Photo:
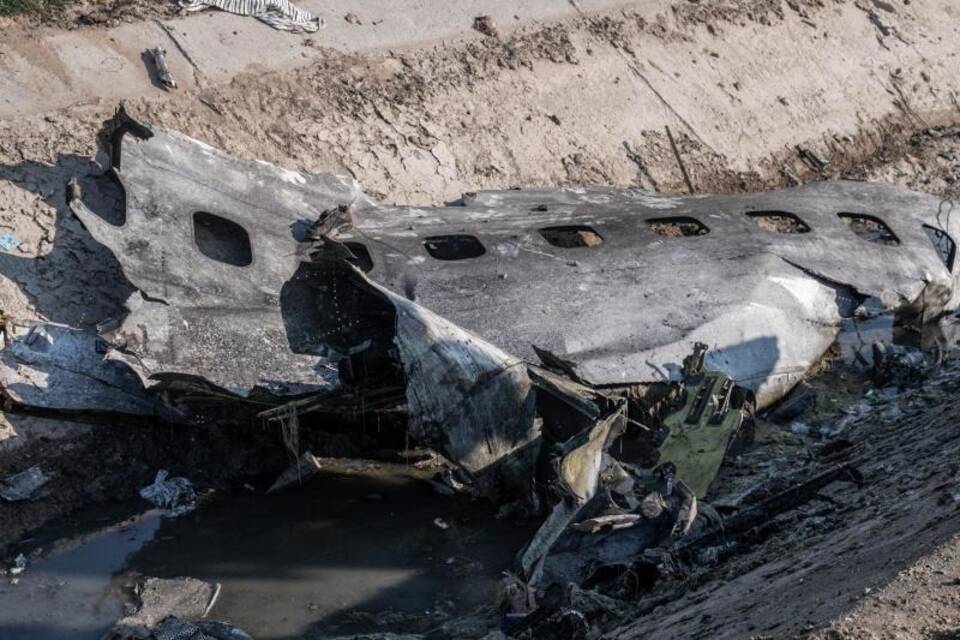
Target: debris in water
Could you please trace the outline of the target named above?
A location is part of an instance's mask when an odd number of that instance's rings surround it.
[[[905,346],[877,342],[872,345],[873,357],[873,377],[875,386],[882,387],[890,385],[905,386],[912,386],[922,381],[927,372],[928,366],[927,358],[921,350]]]
[[[437,527],[442,530],[448,530],[450,526],[444,519],[438,517],[433,520],[433,524]]]
[[[193,510],[196,505],[196,494],[191,483],[188,479],[181,477],[168,478],[169,472],[161,469],[157,474],[154,482],[140,490],[140,496],[160,508],[169,510],[171,515],[178,516]]]
[[[452,495],[469,492],[469,486],[459,480],[451,469],[443,469],[434,476],[430,481],[436,492],[442,495]]]
[[[318,459],[311,452],[307,451],[301,456],[297,463],[293,465],[281,474],[268,489],[267,493],[272,493],[301,482],[321,470],[322,466]]]
[[[644,517],[639,514],[614,514],[590,518],[576,523],[571,526],[576,530],[592,533],[596,533],[602,531],[613,531],[631,527]]]
[[[27,565],[27,558],[22,553],[15,557],[14,563],[9,569],[8,573],[12,576],[18,576],[22,574],[25,570]]]
[[[158,640],[254,640],[251,636],[241,629],[221,622],[209,621],[190,622],[173,617],[169,617],[158,624],[153,630],[153,639]]]
[[[41,468],[37,465],[0,481],[0,498],[10,502],[24,501],[37,498],[39,490],[51,479],[44,474]]]
[[[151,577],[143,581],[136,590],[139,601],[139,605],[135,614],[119,619],[108,636],[109,640],[132,640],[136,638],[149,638],[151,631],[158,639],[157,631],[166,619],[176,618],[197,619],[205,617],[215,602],[220,590],[220,584],[213,584],[192,578],[163,579]],[[194,636],[182,636],[190,639]]]

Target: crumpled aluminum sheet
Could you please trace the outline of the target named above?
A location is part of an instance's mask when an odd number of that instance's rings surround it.
[[[57,324],[40,322],[24,326],[8,325],[7,345],[0,353],[0,381],[6,394],[18,404],[67,411],[101,411],[140,415],[153,415],[177,419],[176,413],[157,398],[146,394],[140,377],[124,363],[111,358],[105,341],[95,333]]]
[[[138,289],[127,302],[129,312],[117,328],[103,336],[118,348],[112,355],[139,373],[148,388],[163,381],[153,375],[195,376],[230,394],[245,397],[259,389],[280,397],[336,388],[338,353],[298,352],[290,345],[280,302],[283,287],[293,277],[302,261],[296,252],[297,238],[332,204],[366,200],[354,179],[304,174],[261,162],[239,160],[176,132],[132,126],[116,133],[112,169],[124,190],[126,202],[123,224],[114,224],[87,207],[81,198],[72,199],[69,205],[93,236],[116,254],[129,281]],[[198,252],[193,217],[203,211],[222,216],[244,229],[249,238],[252,263],[243,267],[223,263]]]
[[[188,479],[181,477],[169,478],[169,472],[165,470],[159,470],[153,483],[141,489],[139,493],[141,497],[159,508],[166,509],[173,515],[181,515],[193,510],[196,505],[196,494],[192,484]]]

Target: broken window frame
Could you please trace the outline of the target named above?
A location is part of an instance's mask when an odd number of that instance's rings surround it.
[[[662,216],[649,218],[645,221],[647,228],[659,238],[676,239],[696,238],[709,235],[712,231],[709,227],[700,220],[690,215],[677,215],[675,216]],[[682,233],[678,236],[668,235],[657,230],[657,225],[675,225]],[[695,223],[702,232],[690,234],[683,233],[682,230],[682,225],[690,225]]]
[[[210,260],[227,266],[239,268],[248,268],[255,263],[255,255],[253,245],[249,231],[242,225],[228,217],[208,211],[197,210],[190,215],[190,220],[192,227],[192,237],[194,246],[202,256]],[[220,257],[207,252],[204,247],[206,240],[202,242],[197,230],[202,227],[198,223],[198,216],[209,217],[209,222],[214,222],[225,226],[219,231],[232,233],[239,229],[243,235],[242,240],[245,246],[243,257],[246,261],[242,263]],[[223,239],[218,236],[216,245],[224,244]],[[235,247],[227,247],[232,254]],[[229,244],[233,244],[232,238]]]
[[[813,229],[805,220],[795,213],[783,210],[761,209],[744,212],[745,216],[758,228],[762,231],[768,233],[774,233],[782,235],[799,235],[811,233]],[[766,218],[784,218],[800,225],[797,231],[781,231],[774,229],[767,228],[761,225],[759,221]]]
[[[552,247],[564,249],[596,248],[606,243],[606,238],[590,225],[582,224],[565,224],[561,225],[554,225],[538,228],[537,231],[542,239]],[[554,233],[559,234],[569,234],[572,236],[579,233],[587,233],[592,234],[598,238],[599,242],[595,244],[576,244],[566,245],[556,242],[556,236],[553,241],[549,236]]]
[[[355,241],[344,241],[343,244],[349,251],[353,258],[348,260],[363,272],[368,273],[374,269],[375,264],[372,255],[366,245],[361,242]]]
[[[487,254],[487,248],[478,237],[472,234],[460,233],[451,233],[442,235],[430,236],[423,238],[422,245],[429,256],[435,260],[443,262],[456,262],[480,258]],[[462,243],[462,246],[456,247],[451,246],[446,248],[454,252],[462,250],[466,246],[471,245],[475,248],[479,248],[480,252],[469,255],[452,257],[441,257],[442,251],[438,251],[441,246],[435,246],[431,248],[431,244],[438,244],[442,246],[443,242],[452,245],[456,243]]]
[[[886,221],[874,215],[857,212],[847,211],[839,211],[836,215],[844,224],[849,231],[862,240],[882,246],[890,247],[901,246],[902,242],[899,236],[890,226]],[[859,221],[862,225],[863,222],[870,222],[879,225],[881,228],[880,233],[887,233],[892,238],[892,242],[882,239],[876,239],[868,237],[864,233],[857,231],[854,227],[854,223]]]
[[[936,252],[943,262],[949,272],[953,274],[957,249],[955,240],[944,229],[927,224],[923,224],[922,227],[926,235],[933,245]],[[943,253],[941,243],[945,240],[947,244],[946,247],[946,253]]]

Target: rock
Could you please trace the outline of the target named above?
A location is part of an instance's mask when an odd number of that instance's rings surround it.
[[[7,501],[13,502],[30,500],[36,498],[40,490],[50,479],[38,466],[34,466],[22,472],[8,477],[0,482],[0,497]]]
[[[138,588],[140,606],[135,614],[121,618],[115,625],[108,638],[112,640],[144,639],[149,638],[155,627],[167,618],[200,619],[206,614],[220,592],[220,585],[208,583],[197,579],[187,577],[171,579],[147,578]]]

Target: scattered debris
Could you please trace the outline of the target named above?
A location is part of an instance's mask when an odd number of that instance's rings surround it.
[[[124,363],[105,355],[108,344],[95,333],[58,324],[39,322],[22,325],[11,322],[6,325],[4,348],[0,352],[0,385],[11,400],[22,405],[64,411],[100,411],[136,415],[152,415],[161,416],[174,422],[182,422],[184,418],[176,409],[145,393],[142,382]]]
[[[20,553],[16,557],[12,566],[8,569],[8,573],[15,578],[23,574],[27,566],[27,559],[24,554]]]
[[[303,454],[295,464],[281,474],[274,482],[267,491],[268,494],[287,488],[294,484],[298,484],[302,483],[304,479],[311,477],[322,469],[322,463],[309,451]]]
[[[177,88],[177,85],[167,65],[166,58],[166,52],[161,46],[148,50],[148,54],[152,57],[158,80],[163,87],[168,90]]]
[[[165,470],[159,470],[154,482],[140,490],[140,496],[150,502],[156,507],[168,510],[172,516],[178,516],[193,510],[196,505],[196,494],[190,481],[182,477],[168,478],[169,473]]]
[[[596,533],[602,531],[612,531],[632,527],[644,517],[639,514],[612,514],[587,519],[573,524],[572,528],[578,531],[582,531],[592,533]]]
[[[0,498],[10,502],[30,500],[37,498],[40,490],[50,479],[42,470],[38,464],[22,472],[8,477],[0,481]]]
[[[809,386],[806,382],[800,382],[790,393],[787,397],[766,415],[767,419],[780,424],[786,424],[796,419],[816,403],[817,395],[816,391]]]
[[[345,21],[351,24],[358,25],[358,26],[362,25],[362,22],[358,16],[352,12],[348,12],[344,17]]]
[[[872,345],[873,365],[873,377],[875,388],[881,388],[889,385],[912,386],[921,382],[929,371],[929,366],[926,355],[920,349],[899,345],[877,342]]]
[[[104,640],[139,640],[148,638],[152,640],[252,640],[246,632],[227,624],[201,619],[207,617],[219,597],[221,588],[219,583],[213,584],[192,578],[178,578],[170,579],[148,578],[137,586],[136,593],[139,603],[136,613],[119,619]]]
[[[488,15],[483,15],[475,17],[473,24],[473,28],[480,33],[489,37],[497,38],[501,37],[499,31],[492,16]]]
[[[692,559],[692,555],[695,551],[711,544],[721,542],[770,520],[777,514],[790,510],[805,502],[815,498],[826,486],[838,481],[852,482],[860,486],[863,482],[863,477],[856,468],[848,464],[841,464],[824,470],[811,477],[793,482],[787,482],[788,488],[756,505],[752,506],[724,519],[720,524],[677,542],[671,547],[669,552],[674,559],[686,561]]]
[[[119,619],[108,636],[108,640],[130,640],[153,637],[158,640],[162,637],[198,639],[203,636],[175,636],[163,635],[163,629],[173,627],[164,625],[169,620],[198,620],[205,617],[215,603],[221,588],[219,584],[213,584],[192,578],[164,579],[149,577],[137,586],[136,593],[139,602],[136,613]]]
[[[751,424],[747,417],[751,411],[747,399],[728,376],[721,373],[705,370],[703,364],[707,349],[706,344],[698,343],[694,348],[694,352],[683,361],[684,377],[672,410],[662,421],[667,434],[659,448],[660,458],[657,470],[681,481],[700,497],[705,495],[718,470],[732,441],[746,431],[745,437],[749,440]]]
[[[695,190],[694,186],[681,156],[669,126],[665,126],[667,137],[685,183],[690,194],[694,194]]]
[[[517,559],[522,592],[509,624],[543,637],[589,630],[592,617],[619,606],[586,588],[625,576],[681,575],[694,562],[717,562],[740,543],[735,537],[809,500],[834,480],[861,481],[852,463],[808,477],[785,477],[726,512],[705,502],[723,461],[752,441],[756,410],[772,406],[790,392],[834,342],[841,327],[869,298],[888,312],[905,314],[922,306],[924,320],[943,317],[953,304],[955,278],[922,225],[933,223],[935,198],[864,183],[826,182],[771,193],[687,197],[624,189],[587,188],[473,193],[437,212],[375,204],[347,177],[302,174],[263,163],[243,162],[172,131],[138,124],[121,111],[111,126],[111,174],[124,186],[126,223],[118,227],[100,218],[73,189],[69,206],[96,239],[113,252],[134,289],[125,316],[97,337],[85,333],[76,362],[34,357],[21,349],[1,373],[12,380],[21,366],[90,371],[100,386],[110,387],[103,362],[117,363],[142,395],[196,420],[213,401],[279,424],[283,442],[295,456],[309,435],[311,414],[376,416],[378,433],[436,452],[449,466],[432,481],[439,491],[480,493],[500,504],[502,514],[544,517]],[[770,415],[824,437],[839,434],[872,410],[873,396],[829,424],[808,426],[800,420],[817,395],[801,386]],[[164,508],[190,507],[196,499],[189,481],[160,472],[141,495]],[[907,351],[879,348],[873,353],[877,379],[892,386],[927,365]],[[850,209],[871,211],[898,240],[896,261],[887,244],[860,236],[842,216]],[[320,462],[308,451],[269,488],[276,491],[320,470]],[[694,189],[669,130],[668,135],[689,189]],[[432,525],[446,532],[453,525],[439,516]],[[45,339],[38,350],[49,354],[55,341]],[[677,283],[696,283],[696,297]],[[479,294],[497,305],[476,305]]]
[[[830,165],[829,161],[823,159],[814,151],[801,145],[796,145],[795,148],[801,160],[809,166],[814,172],[821,173]]]
[[[449,469],[443,469],[434,476],[430,481],[436,492],[443,495],[452,495],[471,492],[469,486],[457,478],[453,470]]]
[[[202,621],[190,622],[173,617],[169,617],[160,622],[153,630],[152,637],[156,640],[253,640],[252,636],[240,629],[222,622],[210,621]]]
[[[287,0],[180,0],[180,7],[187,12],[196,12],[212,7],[235,14],[247,16],[252,16],[278,30],[309,33],[319,31],[324,25],[323,19],[297,7]]]
[[[831,181],[773,193],[726,196],[720,209],[709,196],[682,197],[619,189],[536,190],[468,193],[459,206],[443,208],[428,232],[418,233],[424,209],[375,205],[350,178],[313,176],[235,159],[171,131],[139,124],[120,111],[113,125],[112,170],[127,194],[125,226],[103,222],[76,193],[69,206],[98,240],[113,251],[134,288],[127,316],[105,335],[107,355],[136,373],[149,397],[160,390],[167,405],[188,413],[197,398],[250,399],[270,406],[256,415],[279,423],[287,448],[297,453],[307,415],[394,411],[406,417],[402,437],[439,453],[452,467],[434,485],[445,491],[466,488],[498,502],[504,515],[548,515],[518,558],[523,578],[539,589],[554,583],[581,583],[586,573],[631,563],[646,549],[666,547],[689,536],[709,506],[702,503],[725,457],[751,441],[754,412],[784,397],[834,342],[841,323],[869,296],[893,313],[922,299],[927,318],[940,317],[951,303],[954,279],[923,228],[935,211],[932,198],[877,185]],[[882,244],[863,241],[837,216],[855,205],[896,225],[901,260],[890,260]],[[556,277],[560,264],[607,273],[602,286],[584,287],[582,276]],[[320,465],[307,453],[275,486],[291,484]],[[733,211],[774,214],[773,230],[743,221]],[[608,268],[628,260],[645,274],[641,296],[635,279]],[[525,301],[487,308],[468,303],[481,290],[486,297]],[[626,438],[644,453],[614,457],[610,444]],[[211,200],[229,204],[230,218],[201,214]],[[676,282],[696,282],[703,295],[694,300],[680,294]],[[736,234],[716,234],[703,222],[736,228]],[[496,212],[497,230],[477,223]],[[832,230],[824,235],[789,233],[798,229]],[[315,207],[313,219],[304,222],[304,201]],[[237,306],[245,308],[245,322],[232,321]],[[564,251],[577,252],[576,261],[554,257]],[[451,525],[439,517],[433,524],[446,531]],[[658,232],[670,240],[649,244]],[[529,309],[545,309],[533,322]],[[577,219],[588,204],[590,219]],[[135,240],[142,251],[124,250]]]
[[[16,237],[9,233],[0,234],[0,249],[10,252],[18,248],[21,243]]]

